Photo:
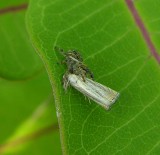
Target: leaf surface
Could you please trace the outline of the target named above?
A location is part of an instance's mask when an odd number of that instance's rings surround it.
[[[44,63],[50,79],[55,97],[60,128],[63,153],[68,154],[84,155],[86,154],[95,155],[99,154],[103,155],[110,154],[147,154],[153,149],[156,144],[159,146],[160,132],[159,122],[160,82],[160,75],[159,66],[155,58],[151,55],[147,44],[141,32],[138,28],[128,7],[125,1],[117,0],[105,0],[99,1],[95,0],[91,1],[83,0],[71,0],[66,2],[63,0],[56,1],[50,0],[31,0],[27,16],[27,22],[28,28],[32,41]],[[86,64],[94,72],[95,80],[120,92],[120,98],[109,112],[105,110],[93,102],[89,103],[84,96],[72,88],[65,94],[61,83],[65,68],[56,64],[64,58],[53,50],[56,45],[66,50],[75,49],[79,51],[83,57]]]

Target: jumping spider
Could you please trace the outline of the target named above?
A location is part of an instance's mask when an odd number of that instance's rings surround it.
[[[57,51],[61,53],[65,58],[62,62],[64,64],[66,64],[67,68],[67,70],[65,74],[63,76],[63,86],[66,91],[69,85],[68,76],[68,74],[74,74],[80,76],[83,80],[85,83],[85,79],[88,75],[91,79],[95,78],[93,76],[93,74],[89,69],[83,62],[83,59],[78,51],[74,50],[69,50],[68,52],[64,52],[64,50],[57,47],[55,47],[55,51]]]

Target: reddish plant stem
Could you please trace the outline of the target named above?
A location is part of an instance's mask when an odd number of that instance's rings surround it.
[[[27,9],[28,5],[29,4],[20,4],[22,5],[14,6],[13,6],[5,8],[0,9],[0,15],[1,15],[11,12],[16,12]]]
[[[141,32],[144,39],[151,53],[159,64],[160,64],[160,56],[157,51],[152,41],[151,40],[149,33],[146,28],[139,14],[134,5],[134,4],[133,0],[126,0],[126,3],[136,23]]]

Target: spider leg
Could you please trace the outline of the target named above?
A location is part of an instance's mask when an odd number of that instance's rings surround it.
[[[65,91],[67,91],[67,87],[68,88],[70,84],[68,78],[68,74],[70,73],[66,72],[63,76],[63,87]]]
[[[94,75],[93,74],[90,70],[91,69],[87,68],[87,65],[86,67],[84,64],[80,66],[84,69],[82,70],[85,70],[86,74],[88,74],[92,80],[94,79]]]

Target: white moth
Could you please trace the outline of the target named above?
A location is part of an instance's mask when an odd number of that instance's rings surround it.
[[[119,93],[103,85],[88,78],[85,79],[85,82],[81,77],[74,74],[68,74],[68,80],[69,84],[86,96],[94,101],[103,107],[107,110],[111,107],[111,106],[117,99],[119,95]]]

